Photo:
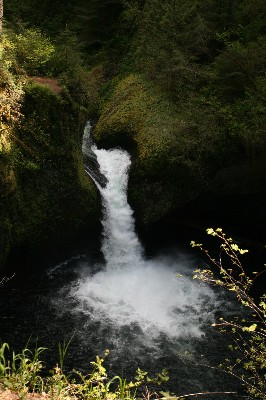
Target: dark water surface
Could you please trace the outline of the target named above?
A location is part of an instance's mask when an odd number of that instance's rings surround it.
[[[111,375],[117,373],[129,378],[133,377],[137,367],[149,371],[151,375],[165,368],[169,370],[170,380],[162,389],[179,394],[207,391],[222,391],[241,390],[238,382],[232,382],[227,375],[212,368],[224,360],[227,346],[226,338],[210,326],[213,318],[217,318],[225,311],[230,314],[235,312],[235,305],[222,294],[215,294],[214,303],[204,306],[217,309],[211,317],[200,322],[200,318],[196,319],[201,325],[202,335],[188,333],[191,328],[181,324],[181,333],[171,336],[167,330],[153,336],[153,331],[143,333],[141,324],[132,322],[116,326],[113,320],[109,320],[105,314],[102,321],[87,309],[71,292],[84,277],[93,276],[103,268],[101,260],[84,253],[70,258],[60,263],[41,268],[37,265],[16,274],[0,291],[0,302],[1,340],[8,343],[19,352],[30,340],[29,347],[34,347],[35,343],[48,348],[44,356],[49,371],[58,361],[58,343],[68,339],[74,334],[65,363],[67,370],[75,368],[84,372],[88,371],[89,363],[98,354],[102,355],[107,348],[111,351],[106,363]],[[178,354],[187,351],[191,353],[193,362],[182,362]],[[197,261],[192,259],[186,263],[185,274],[191,274]],[[172,255],[172,260],[178,258],[181,266],[180,250]],[[191,318],[189,307],[182,311]],[[224,395],[220,396],[214,395],[214,399],[224,399]],[[187,334],[182,335],[182,329],[187,329]]]

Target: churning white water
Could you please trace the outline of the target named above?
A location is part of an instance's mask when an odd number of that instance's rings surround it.
[[[134,222],[132,210],[127,202],[127,198],[126,194],[128,179],[128,171],[130,164],[130,157],[126,152],[119,149],[109,150],[99,150],[95,148],[94,151],[100,166],[100,171],[107,179],[107,184],[105,188],[98,186],[102,196],[104,209],[103,228],[103,234],[104,238],[102,246],[102,250],[107,264],[107,269],[117,270],[133,268],[142,262],[142,249],[138,239],[134,231]]]
[[[107,264],[92,275],[88,266],[87,270],[83,268],[83,275],[71,288],[71,295],[76,301],[75,311],[85,314],[90,321],[97,321],[102,326],[108,327],[110,338],[113,332],[118,342],[117,346],[123,346],[122,327],[133,331],[137,329],[138,340],[142,340],[144,344],[152,347],[158,338],[165,336],[170,340],[181,337],[200,337],[203,333],[203,325],[211,321],[214,308],[215,296],[212,290],[201,283],[192,280],[192,270],[190,260],[180,259],[172,260],[165,258],[150,260],[145,260],[142,247],[134,230],[134,220],[132,211],[127,201],[127,193],[128,173],[130,165],[130,156],[122,149],[102,150],[92,145],[90,138],[90,125],[88,124],[85,130],[83,142],[83,153],[96,155],[99,169],[92,176],[102,196],[103,210],[103,235],[102,250]],[[97,180],[97,173],[106,177],[107,181],[106,185],[101,185]],[[176,275],[182,273],[182,278]]]

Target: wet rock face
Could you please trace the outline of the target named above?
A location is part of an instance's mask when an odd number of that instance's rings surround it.
[[[91,149],[90,153],[87,154],[83,156],[84,162],[85,171],[91,176],[99,183],[101,187],[105,187],[107,183],[107,178],[101,173],[99,164],[96,155]]]

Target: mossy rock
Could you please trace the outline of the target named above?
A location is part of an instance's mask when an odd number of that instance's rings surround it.
[[[83,160],[81,150],[81,142],[85,117],[76,104],[61,96],[52,92],[48,88],[32,85],[27,89],[23,111],[25,116],[22,126],[18,132],[19,137],[23,138],[23,142],[31,151],[22,150],[22,158],[31,159],[35,167],[17,164],[17,172],[18,183],[20,188],[19,192],[22,205],[20,209],[21,218],[25,220],[24,224],[18,223],[18,233],[21,226],[27,224],[26,232],[20,236],[31,236],[32,231],[43,232],[37,237],[48,236],[54,234],[55,238],[68,236],[85,224],[95,225],[99,215],[99,197],[94,184],[85,173],[83,166]],[[34,201],[30,201],[34,194]]]
[[[201,93],[193,93],[192,97],[179,104],[171,99],[154,84],[141,75],[133,74],[113,81],[113,89],[107,93],[94,134],[95,139],[100,146],[107,147],[122,146],[131,152],[133,161],[129,179],[129,200],[135,211],[139,225],[149,225],[190,203],[204,193],[205,199],[222,196],[224,192],[228,196],[243,192],[247,195],[253,193],[264,193],[263,165],[265,158],[265,142],[255,145],[251,154],[247,145],[247,139],[251,134],[251,128],[247,125],[244,131],[232,132],[232,116],[224,106],[216,99],[208,97]],[[236,104],[237,111],[240,106]]]
[[[133,163],[130,174],[129,189],[129,201],[133,206],[139,218],[144,224],[148,224],[161,217],[166,213],[190,200],[202,190],[204,185],[197,167],[197,163],[193,157],[193,150],[196,145],[197,130],[190,121],[184,119],[177,110],[175,105],[153,84],[140,75],[132,74],[121,80],[114,89],[113,93],[103,106],[100,118],[94,132],[94,138],[100,146],[107,147],[120,146],[129,150],[133,157]]]
[[[0,200],[1,221],[5,221],[0,228],[0,243],[3,250],[0,262],[3,262],[11,248],[18,245],[29,246],[42,246],[46,242],[62,242],[75,236],[81,229],[90,228],[92,232],[98,227],[101,209],[99,194],[94,184],[84,171],[81,147],[82,134],[86,116],[83,110],[66,95],[53,93],[50,89],[36,84],[26,87],[24,101],[21,110],[24,116],[19,124],[12,132],[12,145],[6,167],[11,169],[15,183],[12,191],[5,191]]]

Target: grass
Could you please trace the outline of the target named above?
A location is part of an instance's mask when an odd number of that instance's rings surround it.
[[[59,365],[57,364],[48,375],[43,374],[45,365],[41,358],[41,354],[47,349],[42,347],[35,348],[33,351],[27,348],[27,347],[17,354],[11,350],[7,343],[3,343],[0,348],[0,399],[3,392],[15,393],[19,398],[24,399],[33,394],[39,394],[52,399],[69,399],[114,400],[116,399],[125,400],[135,399],[139,393],[145,393],[146,397],[151,397],[151,392],[149,389],[149,385],[159,384],[168,379],[167,371],[164,370],[151,379],[146,372],[138,368],[134,381],[128,381],[120,376],[108,377],[104,363],[109,352],[105,351],[104,357],[97,356],[95,361],[90,362],[90,370],[86,375],[74,369],[70,374],[63,373],[63,363],[69,343],[59,344]]]
[[[90,362],[90,370],[85,374],[75,370],[68,374],[63,371],[63,363],[70,341],[59,345],[59,363],[52,369],[48,375],[44,373],[45,364],[40,358],[41,354],[48,349],[41,347],[37,348],[33,351],[26,347],[19,353],[11,352],[8,343],[3,343],[0,347],[0,399],[7,400],[39,400],[43,399],[60,400],[74,400],[78,399],[91,400],[135,400],[139,399],[148,400],[183,400],[187,398],[209,397],[222,394],[231,396],[237,392],[205,392],[185,394],[178,396],[165,392],[158,392],[154,391],[154,387],[169,380],[167,371],[164,369],[154,377],[149,377],[148,373],[138,368],[134,380],[128,380],[117,375],[110,378],[107,373],[104,362],[109,353],[107,349],[102,357],[97,356],[95,361]]]

